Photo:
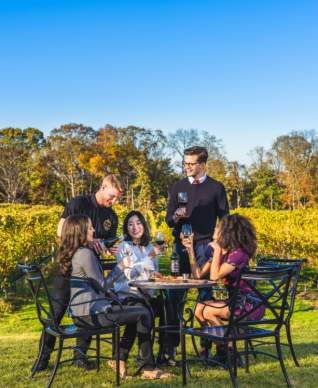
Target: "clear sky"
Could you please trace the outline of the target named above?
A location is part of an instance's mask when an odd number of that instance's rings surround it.
[[[117,126],[136,125],[154,129],[160,128],[166,133],[181,128],[193,128],[204,129],[222,139],[229,159],[249,162],[247,153],[256,146],[262,145],[268,148],[276,137],[294,130],[318,128],[318,1],[314,0],[158,0],[132,1],[114,0],[36,0],[0,0],[0,126],[37,127],[46,133],[63,123],[74,122],[90,125],[97,129],[107,123]]]

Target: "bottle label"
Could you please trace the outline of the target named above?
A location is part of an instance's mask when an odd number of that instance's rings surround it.
[[[171,273],[176,274],[174,273],[179,273],[179,264],[178,260],[171,260]]]

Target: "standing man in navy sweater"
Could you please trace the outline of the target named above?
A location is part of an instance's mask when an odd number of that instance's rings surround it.
[[[197,262],[202,266],[208,259],[206,253],[209,243],[212,239],[216,222],[229,212],[229,207],[225,189],[222,183],[206,175],[206,166],[208,155],[206,148],[198,146],[194,146],[184,151],[183,167],[186,175],[186,177],[176,182],[172,187],[169,193],[169,198],[166,219],[167,224],[173,228],[173,234],[175,238],[176,250],[180,257],[180,273],[191,273],[189,258],[180,241],[180,235],[182,224],[187,223],[191,225],[194,236],[194,247]],[[188,202],[186,207],[179,207],[177,198],[179,192],[186,192],[188,196]],[[204,300],[211,299],[211,291],[203,288],[200,292],[200,300]],[[178,296],[172,292],[171,297],[177,304]],[[175,337],[174,346],[178,345],[179,339]]]

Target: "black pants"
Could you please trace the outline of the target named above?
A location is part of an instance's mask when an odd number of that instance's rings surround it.
[[[127,298],[122,302],[128,305],[140,306],[144,306],[150,310],[151,308],[151,313],[152,323],[154,326],[154,319],[159,316],[159,325],[161,327],[167,323],[164,317],[164,310],[163,306],[164,302],[160,296],[156,297],[151,297],[139,298],[133,294],[132,296]],[[158,341],[160,349],[159,352],[163,349],[169,347],[170,335],[164,330],[159,330],[159,339]],[[135,340],[137,333],[136,328],[131,325],[125,328],[123,335],[122,340],[132,342]],[[139,354],[138,360],[138,364],[142,364],[142,360]]]
[[[70,299],[70,279],[62,276],[58,275],[54,278],[53,289],[51,293],[52,305],[55,315],[57,322],[60,323],[67,309]],[[41,357],[43,359],[49,359],[51,354],[54,349],[55,345],[55,337],[50,335],[47,333],[42,333],[40,341],[40,346],[43,340],[44,346]],[[79,348],[79,352],[75,354],[76,359],[77,358],[81,357],[81,353],[86,354],[88,348],[91,340],[91,336],[84,337],[78,338],[76,343],[78,348]]]
[[[141,305],[124,305],[122,308],[116,305],[112,307],[111,312],[79,317],[73,317],[74,323],[78,326],[84,328],[107,328],[113,326],[114,322],[120,325],[126,325],[125,333],[120,342],[120,359],[126,361],[135,339],[136,333],[138,336],[139,356],[143,366],[153,368],[154,366],[154,361],[152,349],[151,339],[152,319],[150,311],[145,307]]]

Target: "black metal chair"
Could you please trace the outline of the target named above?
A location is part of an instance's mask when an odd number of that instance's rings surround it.
[[[286,303],[293,271],[290,267],[264,271],[250,270],[241,272],[235,288],[228,303],[230,311],[230,316],[228,322],[221,326],[207,326],[200,328],[195,328],[187,327],[187,321],[184,321],[181,338],[182,360],[182,368],[183,384],[186,384],[188,366],[186,359],[186,343],[185,339],[186,335],[197,336],[209,339],[219,345],[223,345],[226,350],[226,354],[227,364],[232,382],[234,387],[237,387],[237,362],[238,356],[237,343],[243,340],[245,347],[245,362],[246,371],[248,371],[248,341],[260,338],[274,337],[276,346],[277,356],[270,353],[262,353],[279,360],[282,371],[284,375],[287,386],[291,386],[283,360],[280,341],[280,331],[284,321]],[[242,279],[251,290],[249,294],[244,296],[245,299],[243,305],[249,304],[249,309],[243,309],[239,315],[237,313],[237,306],[242,304],[242,296],[240,293],[240,282]],[[266,318],[258,319],[251,319],[250,314],[266,307]],[[234,347],[230,351],[229,344]],[[268,325],[264,329],[262,325]]]
[[[289,347],[295,364],[299,368],[300,366],[296,356],[292,341],[290,324],[294,308],[298,282],[302,265],[307,260],[303,259],[297,259],[278,258],[262,257],[258,259],[257,267],[259,270],[266,269],[269,267],[273,269],[278,268],[282,268],[291,267],[293,272],[290,286],[286,303],[286,307],[285,314],[283,322],[286,330],[288,344],[281,343],[281,345]],[[256,347],[263,345],[263,341],[259,341]]]
[[[25,273],[31,289],[32,295],[34,298],[38,317],[43,327],[43,331],[57,338],[58,340],[58,346],[55,364],[49,381],[47,387],[51,387],[59,365],[73,360],[71,359],[61,361],[62,350],[68,349],[79,350],[76,346],[64,346],[64,340],[90,336],[95,337],[96,341],[96,348],[89,348],[96,351],[96,357],[87,357],[96,359],[97,372],[99,371],[100,359],[110,359],[110,357],[104,357],[100,356],[100,336],[106,334],[112,334],[115,339],[116,373],[116,384],[120,385],[119,360],[119,350],[120,328],[115,322],[112,328],[94,329],[86,329],[80,328],[73,324],[63,325],[58,324],[55,317],[51,298],[46,281],[38,265],[34,265],[18,264],[19,269]],[[43,350],[43,340],[40,346],[38,357],[34,365],[31,377],[36,373],[37,365],[40,361],[40,357]]]

